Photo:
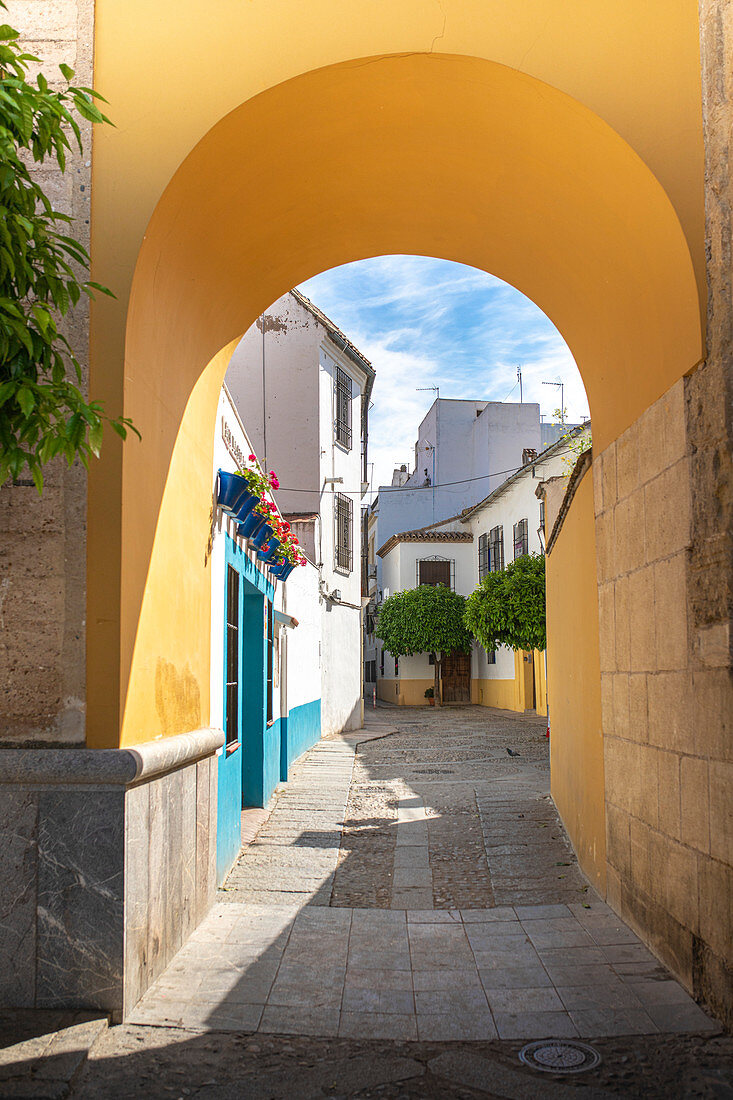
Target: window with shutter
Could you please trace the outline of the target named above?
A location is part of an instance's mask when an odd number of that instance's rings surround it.
[[[443,585],[452,589],[454,585],[454,561],[447,559],[431,558],[429,559],[420,559],[416,562],[417,572],[417,585]]]

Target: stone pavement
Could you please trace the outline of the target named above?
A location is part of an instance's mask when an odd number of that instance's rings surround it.
[[[549,796],[548,755],[541,722],[471,707],[431,711],[378,710],[366,731],[321,742],[296,765],[290,782],[276,797],[271,815],[231,872],[218,905],[131,1014],[130,1024],[359,1039],[447,1041],[710,1032],[719,1030],[634,935],[594,893],[579,870]]]
[[[94,1013],[45,1010],[4,1010],[0,1010],[0,1098],[33,1098],[37,1100],[60,1100],[69,1095],[72,1084],[86,1061],[90,1049],[108,1027],[108,1018]]]

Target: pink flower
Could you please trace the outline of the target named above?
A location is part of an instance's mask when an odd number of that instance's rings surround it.
[[[258,461],[257,460],[255,455],[254,454],[250,454],[249,457],[249,461],[254,462]]]

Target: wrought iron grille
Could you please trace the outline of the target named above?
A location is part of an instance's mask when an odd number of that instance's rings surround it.
[[[449,559],[438,556],[432,556],[416,560],[416,585],[431,585],[435,586],[441,584],[455,590],[455,559]]]
[[[336,441],[346,448],[351,450],[352,442],[352,378],[340,368],[336,366],[335,375],[335,435]]]
[[[502,570],[504,567],[504,558],[503,525],[497,525],[489,531],[489,571],[493,572]]]
[[[350,498],[342,494],[337,494],[335,500],[335,567],[351,572],[353,564],[352,535],[352,516],[353,506]]]
[[[478,576],[480,581],[490,570],[489,557],[489,538],[487,533],[479,535],[478,546]]]

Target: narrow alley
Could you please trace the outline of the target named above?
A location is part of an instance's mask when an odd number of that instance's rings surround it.
[[[211,1087],[194,1090],[200,1096],[254,1095],[247,1091],[216,1091],[219,1074],[201,1051],[228,1046],[227,1072],[247,1076],[261,1053],[275,1078],[256,1096],[285,1096],[293,1086],[293,1058],[311,1048],[296,1044],[330,1039],[322,1056],[352,1059],[378,1041],[383,1073],[362,1072],[355,1092],[326,1087],[333,1095],[475,1095],[428,1085],[416,1053],[450,1059],[452,1086],[476,1084],[481,1052],[513,1057],[523,1042],[540,1036],[603,1038],[619,1049],[604,1073],[607,1085],[626,1081],[623,1063],[660,1057],[669,1068],[695,1064],[695,1074],[732,1053],[720,1030],[592,889],[578,868],[549,795],[548,749],[541,720],[466,707],[429,711],[381,707],[367,717],[367,729],[321,742],[296,765],[291,782],[274,795],[271,812],[242,853],[219,895],[219,902],[123,1025],[113,1029],[93,1048],[78,1096],[103,1096],[104,1066],[114,1057],[117,1073],[125,1072],[121,1055],[161,1049],[167,1039],[181,1058],[170,1080],[183,1080],[189,1049]],[[416,1091],[369,1092],[369,1084],[421,1079]],[[322,1095],[321,1076],[296,1085],[290,1096]],[[496,1095],[527,1095],[511,1085]],[[585,1076],[586,1085],[599,1084],[596,1073]],[[418,1041],[398,1055],[395,1045]],[[489,1076],[480,1087],[492,1095]]]

